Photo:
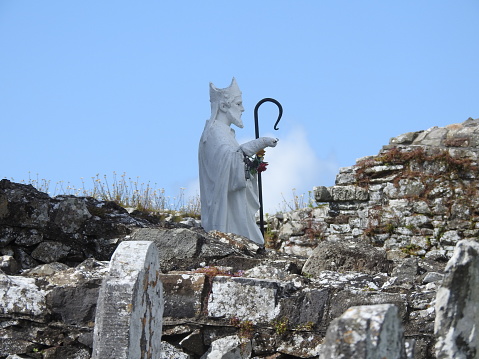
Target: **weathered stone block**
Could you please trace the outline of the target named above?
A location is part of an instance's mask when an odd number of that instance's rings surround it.
[[[282,319],[287,318],[289,327],[294,328],[299,328],[310,325],[318,326],[321,325],[329,299],[330,295],[329,289],[323,289],[310,288],[297,292],[290,296],[279,299],[279,312],[276,318]]]
[[[323,202],[328,202],[332,200],[333,198],[330,191],[328,187],[323,186],[319,186],[314,188],[315,201],[320,203]]]
[[[439,147],[442,143],[442,140],[446,137],[448,130],[445,128],[440,128],[435,126],[425,131],[422,131],[413,142],[413,144],[416,144]]]
[[[46,300],[46,292],[38,287],[35,282],[35,279],[16,276],[8,276],[0,272],[0,314],[4,317],[21,317],[23,316],[41,322],[45,320],[48,315]]]
[[[402,165],[377,165],[370,167],[366,168],[364,172],[368,174],[374,178],[386,176],[390,174],[392,173],[390,172],[395,172],[403,169],[405,167]]]
[[[424,284],[431,283],[439,281],[442,281],[444,277],[444,274],[442,273],[432,272],[428,272],[425,276],[423,280],[423,282]]]
[[[370,198],[367,189],[358,186],[352,185],[348,185],[346,186],[334,186],[329,189],[331,193],[333,201],[366,201]]]
[[[279,261],[275,263],[278,267],[274,267],[271,265],[259,265],[255,267],[244,272],[244,276],[247,277],[259,279],[276,280],[282,281],[287,280],[288,277],[291,277],[291,270],[298,271],[297,267],[292,263],[285,263],[283,264]]]
[[[2,226],[1,228],[0,226],[0,248],[7,246],[10,243],[15,240],[15,232],[13,228],[11,227]]]
[[[406,133],[390,139],[390,144],[411,144],[414,140],[420,133],[421,132],[410,132]]]
[[[32,257],[37,260],[46,263],[55,262],[68,256],[71,249],[69,246],[60,242],[52,241],[44,241],[39,244],[32,253]]]
[[[262,280],[254,278],[226,277],[218,276],[214,278],[212,289],[208,299],[208,314],[210,318],[237,318],[242,321],[248,320],[256,325],[260,324],[272,327],[274,322],[287,319],[289,328],[294,328],[309,326],[317,326],[321,325],[329,299],[329,289],[307,288],[300,289],[294,286],[292,282],[287,282],[267,280]]]
[[[349,308],[355,306],[375,305],[382,304],[392,304],[396,306],[401,319],[406,319],[408,305],[407,300],[407,296],[404,294],[392,293],[388,293],[377,291],[360,291],[342,290],[337,293],[332,295],[330,305],[328,316],[328,321],[332,320],[338,317]]]
[[[384,189],[384,193],[387,197],[392,199],[403,198],[413,198],[421,196],[425,192],[426,187],[420,180],[416,179],[400,179],[397,186],[392,183],[388,183]]]
[[[40,265],[34,268],[27,270],[23,272],[23,275],[31,277],[50,276],[55,274],[69,269],[70,267],[62,263],[56,262]],[[88,276],[91,277],[91,274]],[[73,280],[72,283],[74,282]]]
[[[421,200],[417,200],[419,201],[415,201],[412,203],[413,211],[416,213],[422,214],[429,215],[432,213],[429,205],[428,202]]]
[[[418,273],[418,258],[414,256],[410,258],[404,258],[393,270],[391,275],[395,278],[394,285],[401,285],[412,286],[414,284],[415,278]]]
[[[92,359],[134,359],[159,358],[161,350],[162,318],[163,314],[163,292],[160,278],[159,253],[153,242],[143,241],[135,242],[122,242],[113,255],[110,265],[110,270],[102,285],[98,302],[95,321],[93,349]]]
[[[222,243],[222,239],[219,236],[220,232],[212,233],[216,238],[208,241],[205,237],[196,231],[185,228],[170,229],[142,228],[135,231],[129,240],[136,241],[153,241],[159,250],[160,254],[161,267],[163,272],[182,269],[190,269],[199,267],[201,262],[200,258],[206,259],[211,258],[221,258],[240,253],[230,244]],[[253,245],[258,249],[258,245]],[[229,239],[233,242],[235,240]]]
[[[26,246],[31,246],[39,243],[44,240],[43,239],[43,234],[37,230],[35,229],[27,229],[21,230],[15,229],[12,234],[15,240],[15,244],[17,245]]]
[[[7,274],[15,274],[20,268],[19,264],[18,263],[14,258],[13,256],[6,255],[4,256],[0,256],[0,270]]]
[[[403,222],[405,226],[414,229],[421,228],[427,226],[431,226],[432,228],[431,220],[428,216],[420,214],[415,214],[417,215],[410,216],[403,218]]]
[[[303,235],[307,227],[307,223],[303,221],[290,221],[284,224],[279,232],[279,238],[282,240],[288,240],[290,237]]]
[[[356,174],[352,171],[347,172],[339,173],[336,177],[335,184],[338,185],[354,184],[356,181]]]
[[[211,292],[208,299],[208,316],[214,318],[231,318],[236,317],[242,320],[250,320],[256,323],[265,322],[269,322],[276,318],[279,313],[279,309],[277,305],[278,299],[278,295],[281,290],[280,282],[237,277],[215,276],[213,282]]]
[[[198,242],[198,237],[196,233],[187,229],[172,229],[172,230],[148,228],[140,228],[133,233],[130,240],[139,241],[153,241],[159,250],[161,247],[160,258],[161,260],[165,260],[173,258],[182,259],[191,258],[196,254]]]
[[[24,185],[13,183],[3,178],[0,182],[0,224],[4,225],[19,226],[23,228],[41,228],[46,226],[49,220],[50,198],[47,194],[40,192],[30,185]]]
[[[350,308],[342,315],[331,323],[327,331],[325,339],[319,358],[324,359],[336,358],[377,359],[381,358],[396,359],[406,359],[406,356],[402,326],[398,316],[397,308],[393,305],[387,304],[382,305],[360,306]]]
[[[331,224],[329,230],[330,228],[330,233],[335,234],[342,234],[349,233],[351,230],[351,228],[349,224]]]
[[[164,303],[165,301],[164,314],[165,320],[175,320],[189,318],[196,318],[201,314],[202,308],[202,297],[204,289],[206,276],[204,274],[196,273],[171,273],[169,274],[161,274],[160,279],[163,284],[164,294]]]
[[[243,359],[250,358],[252,349],[251,341],[246,339],[240,338],[237,336],[228,336],[216,340],[213,342],[210,348],[200,359],[217,359],[221,358],[226,359]]]
[[[462,240],[457,243],[453,256],[448,262],[443,282],[437,293],[436,304],[435,333],[437,337],[436,350],[437,359],[456,358],[476,358],[479,354],[479,337],[476,333],[479,329],[479,280],[479,242]]]
[[[444,232],[442,236],[440,238],[440,243],[443,245],[456,245],[461,239],[461,237],[458,231],[454,230],[450,230],[445,232]]]
[[[315,276],[324,270],[351,271],[355,271],[367,273],[388,272],[392,264],[386,259],[386,252],[365,244],[333,242],[322,242],[316,248],[313,253],[308,259],[305,264],[302,271],[304,273]]]
[[[91,218],[92,216],[88,210],[85,200],[81,198],[62,196],[55,199],[62,199],[58,204],[54,206],[54,210],[51,216],[53,223],[61,228],[66,233],[74,233],[78,231],[87,219]]]
[[[76,285],[59,286],[52,289],[47,296],[47,302],[52,314],[57,319],[69,325],[87,326],[94,322],[95,318],[95,311],[99,293],[100,282],[96,285],[90,281],[82,283],[73,283]]]

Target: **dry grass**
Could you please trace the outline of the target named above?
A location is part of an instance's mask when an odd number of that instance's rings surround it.
[[[279,206],[278,212],[287,212],[294,211],[306,208],[314,208],[314,195],[312,191],[308,191],[308,195],[303,194],[297,195],[295,187],[292,190],[292,197],[289,201],[285,198],[283,193],[281,194],[283,199],[282,203]]]
[[[31,177],[30,172],[28,181],[20,181],[22,183],[31,185],[40,191],[47,193],[52,196],[63,195],[70,195],[87,197],[91,197],[103,201],[113,201],[126,208],[129,207],[144,211],[159,212],[175,211],[191,217],[199,218],[200,214],[200,200],[199,195],[190,198],[186,198],[185,193],[185,188],[180,188],[179,195],[174,197],[167,196],[164,189],[159,187],[155,184],[141,182],[138,176],[134,179],[127,177],[124,172],[120,177],[114,172],[111,178],[105,175],[101,176],[98,174],[90,179],[92,181],[85,182],[84,178],[81,178],[82,186],[78,188],[70,184],[62,181],[57,182],[53,187],[50,180],[40,179],[38,175],[34,178]]]
[[[69,182],[59,181],[53,185],[50,180],[40,179],[38,174],[33,178],[30,173],[27,181],[23,180],[19,182],[31,185],[40,191],[48,194],[53,197],[59,195],[69,195],[91,197],[103,201],[113,201],[125,208],[135,208],[143,211],[158,212],[167,212],[171,211],[178,212],[187,217],[200,218],[201,211],[199,194],[186,199],[185,188],[180,188],[178,196],[169,196],[165,193],[165,189],[149,182],[141,182],[139,177],[133,178],[127,177],[126,172],[119,176],[114,171],[111,177],[98,174],[87,181],[81,177],[81,187],[76,187]],[[313,192],[309,191],[307,195],[296,193],[296,189],[292,188],[293,197],[288,201],[282,193],[283,202],[278,205],[277,213],[281,213],[293,211],[310,207],[314,207],[314,199]]]

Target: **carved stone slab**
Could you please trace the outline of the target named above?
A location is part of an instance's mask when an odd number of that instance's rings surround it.
[[[159,252],[154,243],[149,241],[129,241],[120,243],[111,260],[109,273],[102,283],[97,306],[94,333],[93,354],[92,359],[135,359],[160,358],[163,308],[164,309],[162,284],[159,278],[160,274]]]
[[[453,358],[476,358],[479,352],[479,340],[477,334],[479,326],[479,253],[479,243],[467,240],[460,240],[455,248],[454,254],[447,264],[443,282],[437,293],[436,304],[435,333],[437,337],[436,348],[436,355],[438,359]]]

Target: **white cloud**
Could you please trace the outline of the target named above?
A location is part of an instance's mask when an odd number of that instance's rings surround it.
[[[199,197],[200,193],[199,177],[194,178],[196,179],[191,180],[188,184],[185,189],[185,197],[188,199],[196,198]]]
[[[317,155],[308,141],[306,130],[300,127],[295,127],[285,138],[281,138],[278,144],[275,148],[267,148],[266,151],[265,161],[269,163],[267,171],[262,174],[263,190],[264,213],[274,213],[280,210],[289,210],[289,206],[294,207],[294,195],[298,196],[298,200],[306,204],[309,200],[309,196],[308,192],[312,191],[314,186],[325,185],[330,185],[338,171],[339,166],[334,158],[322,159]]]

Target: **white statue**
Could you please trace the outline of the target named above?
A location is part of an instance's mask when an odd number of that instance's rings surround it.
[[[199,170],[202,226],[206,231],[217,230],[226,233],[233,233],[244,236],[260,244],[265,243],[259,228],[256,224],[255,215],[259,208],[257,176],[251,173],[245,163],[245,156],[252,156],[266,147],[275,147],[278,141],[276,138],[261,137],[241,145],[236,140],[234,130],[230,128],[231,123],[242,129],[243,127],[241,116],[244,109],[242,102],[242,95],[234,77],[229,88],[218,89],[210,82],[211,118],[206,123],[199,145]]]

